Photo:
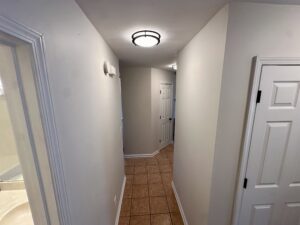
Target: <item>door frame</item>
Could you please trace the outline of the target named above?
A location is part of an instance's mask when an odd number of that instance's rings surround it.
[[[52,185],[55,198],[55,206],[58,212],[51,212],[57,214],[54,216],[58,217],[60,225],[71,225],[70,208],[67,196],[63,166],[57,131],[51,94],[50,92],[49,79],[46,62],[44,38],[42,34],[5,16],[0,16],[0,32],[9,35],[30,45],[33,56],[33,76],[36,90],[37,98],[46,146],[45,158],[34,157],[35,166],[31,167],[37,175],[39,186],[36,191],[39,191],[43,199],[43,204],[40,208],[45,210],[45,214],[47,218],[47,225],[57,225],[55,224],[51,224],[51,216],[49,212],[47,199],[44,190],[43,178],[40,176],[41,172],[40,165],[49,164],[50,173],[51,177],[49,183],[46,185]],[[36,156],[35,149],[32,149],[32,154]],[[25,114],[29,112],[24,108]]]
[[[255,117],[256,109],[256,105],[257,91],[258,93],[260,83],[262,70],[263,66],[279,65],[282,66],[300,65],[300,58],[278,57],[263,57],[257,56],[253,58],[253,62],[251,70],[251,79],[249,87],[250,87],[247,102],[248,102],[246,112],[247,112],[246,117],[245,125],[243,135],[243,140],[241,148],[241,155],[239,165],[239,169],[238,180],[236,186],[236,190],[234,204],[232,222],[233,225],[239,225],[239,220],[240,210],[242,205],[242,201],[244,192],[243,184],[244,186],[244,179],[246,175],[247,166],[252,134]]]
[[[171,96],[172,102],[171,100],[172,105],[171,106],[172,116],[171,133],[171,137],[173,134],[173,128],[174,130],[173,123],[173,119],[174,121],[173,115],[174,117],[173,112],[174,96],[174,84],[170,82],[160,82],[160,92],[161,90],[161,86],[164,85],[170,85],[172,88],[172,98]],[[172,140],[171,139],[170,143],[163,145],[160,143],[159,144],[159,150],[163,149],[164,148],[170,144],[172,144]],[[161,117],[161,93],[159,96],[159,113]],[[159,132],[160,130],[159,134],[161,135],[162,130],[161,129],[161,118],[159,121]],[[159,140],[161,137],[162,136],[159,136]]]

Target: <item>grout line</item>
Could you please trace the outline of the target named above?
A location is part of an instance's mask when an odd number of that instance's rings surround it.
[[[129,219],[129,224],[131,221],[131,217],[136,216],[147,216],[149,215],[150,219],[150,224],[152,224],[151,214],[152,215],[164,215],[168,214],[170,218],[171,224],[175,225],[174,224],[171,214],[171,211],[168,202],[168,197],[165,184],[163,181],[162,176],[163,173],[170,173],[173,177],[173,171],[167,172],[162,172],[160,168],[159,160],[155,157],[151,157],[154,159],[155,159],[157,164],[155,165],[148,165],[146,160],[146,164],[144,165],[146,169],[147,183],[148,190],[149,208],[149,214],[145,214],[139,215],[131,215],[132,203],[133,199],[133,193],[134,177],[137,175],[142,175],[140,174],[135,174],[135,167],[142,166],[140,165],[136,165],[136,162],[133,163],[134,171],[133,178],[131,186],[132,186],[130,203],[131,202],[130,208]],[[161,183],[163,187],[163,190],[165,195],[163,196],[152,196],[155,197],[163,197],[165,198],[168,209],[168,213],[156,213],[152,214],[151,212],[151,208],[150,199],[151,198],[150,193],[150,188],[149,179],[148,166],[157,166],[159,169],[158,174],[160,175],[161,179]],[[167,161],[168,159],[169,163],[165,165],[171,166],[172,163],[171,162],[169,158],[167,156]],[[174,193],[173,190],[172,188],[172,193]]]

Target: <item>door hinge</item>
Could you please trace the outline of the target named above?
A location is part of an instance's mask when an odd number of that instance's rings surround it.
[[[159,143],[161,143],[161,140],[159,140]]]
[[[161,120],[161,115],[160,118]]]
[[[247,178],[244,178],[243,188],[246,189],[247,188],[248,180]]]
[[[257,94],[256,103],[260,103],[262,92],[261,90],[258,90]]]
[[[160,95],[162,93],[161,89],[160,91]]]

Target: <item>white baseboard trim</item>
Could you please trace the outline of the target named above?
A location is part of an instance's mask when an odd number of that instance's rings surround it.
[[[183,208],[179,197],[175,186],[173,180],[172,182],[172,188],[174,192],[175,196],[180,212],[181,215],[183,220],[184,225],[188,225],[188,224]]]
[[[125,153],[124,158],[149,158],[153,157],[159,153],[160,151],[161,150],[157,150],[151,154],[126,154]]]
[[[124,176],[122,187],[121,192],[119,199],[119,201],[117,211],[115,222],[115,225],[118,225],[119,223],[119,221],[121,209],[123,197],[126,183],[126,176]]]

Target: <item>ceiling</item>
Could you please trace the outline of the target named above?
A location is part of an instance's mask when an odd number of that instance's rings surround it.
[[[79,5],[119,58],[121,62],[129,65],[148,66],[163,67],[175,61],[177,53],[190,41],[219,9],[226,4],[229,0],[76,0]],[[146,29],[158,31],[162,35],[161,44],[153,48],[146,48],[135,47],[131,42],[131,36],[135,31]],[[283,3],[289,3],[294,4],[300,2],[300,0],[246,0],[244,1]],[[245,0],[236,0],[240,2]]]
[[[184,47],[192,38],[207,22],[228,0],[76,0],[79,5],[119,58],[122,63],[144,66],[155,66],[160,67],[174,62],[178,51]],[[131,36],[134,32],[143,29],[151,29],[159,32],[162,36],[160,45],[153,48],[146,48],[135,47],[131,42]]]
[[[298,5],[300,4],[300,0],[237,0],[235,1],[245,2],[249,2],[264,3],[280,4],[293,4]]]

